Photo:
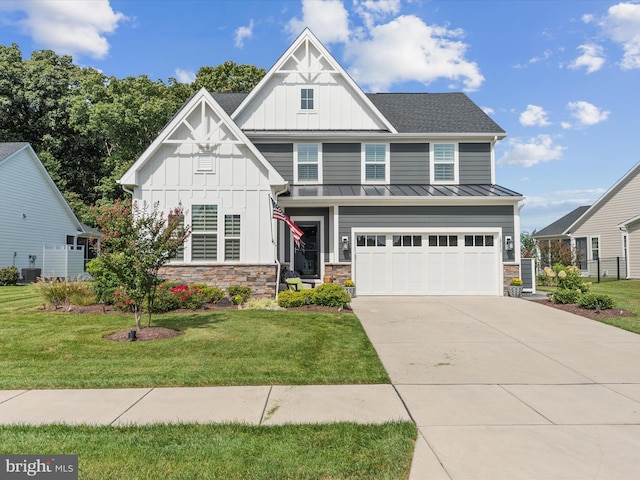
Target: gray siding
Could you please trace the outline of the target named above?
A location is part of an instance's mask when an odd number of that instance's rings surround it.
[[[470,227],[502,228],[503,236],[509,235],[514,236],[513,206],[373,206],[359,207],[344,206],[339,208],[339,238],[345,235],[351,237],[352,228],[378,227],[382,230],[389,228],[431,228],[442,227],[461,228]],[[503,261],[513,261],[514,256],[513,252],[503,252]],[[350,261],[344,257],[341,249],[340,261]]]
[[[429,143],[413,144],[396,144],[392,143],[390,146],[390,179],[392,184],[429,184]]]
[[[527,258],[523,258],[520,265],[521,273],[521,278],[523,282],[523,288],[535,291],[535,283],[536,279],[535,270],[535,259]]]
[[[361,143],[323,143],[322,148],[323,174],[323,184],[361,184]]]
[[[459,143],[459,184],[491,184],[491,143]]]
[[[301,216],[323,217],[324,224],[323,241],[323,250],[326,258],[328,258],[329,250],[329,212],[328,208],[299,207],[285,208],[285,214],[290,217]],[[279,239],[279,245],[281,240],[283,241],[284,247],[284,256],[285,254],[284,262],[290,262],[290,248],[291,236],[287,227],[285,229],[286,234],[284,239]]]
[[[289,143],[285,144],[255,144],[256,147],[286,181],[293,183],[293,144]]]

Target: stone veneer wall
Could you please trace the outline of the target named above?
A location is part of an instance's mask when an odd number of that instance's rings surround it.
[[[335,283],[344,284],[344,280],[351,279],[351,264],[325,264],[324,276],[328,276],[332,278],[332,282]]]
[[[160,276],[170,281],[189,283],[202,283],[224,289],[230,286],[248,286],[252,288],[255,297],[274,297],[277,269],[276,265],[251,265],[244,264],[240,265],[170,265],[163,267],[160,271]]]
[[[508,288],[510,281],[514,278],[520,278],[520,264],[503,264],[503,289],[504,295],[508,295]]]

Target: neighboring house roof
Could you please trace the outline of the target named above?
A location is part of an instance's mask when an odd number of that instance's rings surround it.
[[[498,125],[464,93],[375,93],[377,94],[365,94],[395,128],[398,133],[477,133],[497,135],[501,138],[507,135],[505,131]],[[229,116],[233,113],[250,93],[212,93],[213,97]]]
[[[29,145],[27,142],[8,142],[6,143],[0,143],[0,162],[1,162],[26,146]]]
[[[534,238],[549,237],[557,237],[567,235],[569,234],[569,229],[591,206],[580,206],[541,230],[533,234]]]
[[[638,215],[626,220],[618,225],[616,226],[619,228],[625,227],[623,228],[625,228],[635,223],[640,221],[640,215]]]
[[[574,231],[589,218],[595,214],[599,209],[625,186],[631,179],[640,174],[640,162],[633,167],[592,205],[585,213],[575,220],[568,230],[568,232]],[[627,223],[632,223],[628,221]]]

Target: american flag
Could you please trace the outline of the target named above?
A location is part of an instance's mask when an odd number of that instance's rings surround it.
[[[304,234],[304,232],[286,215],[273,198],[271,198],[272,206],[272,218],[280,221],[284,221],[289,227],[295,243],[299,247],[304,246],[304,244],[301,240],[301,238]]]

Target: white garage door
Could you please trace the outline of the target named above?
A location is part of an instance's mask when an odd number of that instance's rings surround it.
[[[394,234],[376,233],[356,234],[355,259],[355,281],[359,295],[498,295],[501,291],[501,276],[502,262],[500,261],[499,232],[474,233],[405,233]]]

